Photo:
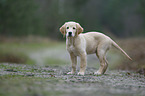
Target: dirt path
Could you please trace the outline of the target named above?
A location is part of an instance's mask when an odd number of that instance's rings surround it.
[[[142,75],[137,74],[132,72],[122,71],[109,71],[104,75],[100,76],[96,76],[92,74],[97,70],[95,68],[89,67],[87,69],[86,74],[85,76],[71,75],[66,75],[67,72],[70,71],[70,67],[66,66],[62,67],[42,67],[26,65],[10,64],[0,64],[0,85],[1,83],[0,90],[0,94],[3,96],[32,96],[90,96],[88,95],[97,96],[145,96],[145,77]]]

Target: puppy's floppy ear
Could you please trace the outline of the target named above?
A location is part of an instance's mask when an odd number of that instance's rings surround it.
[[[65,24],[61,26],[59,30],[60,30],[60,31],[63,35],[65,38],[66,31],[65,33],[66,29],[66,22]]]
[[[76,23],[77,31],[77,35],[78,35],[83,32],[84,29],[83,29],[79,23]]]

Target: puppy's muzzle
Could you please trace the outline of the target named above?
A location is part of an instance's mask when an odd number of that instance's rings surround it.
[[[68,36],[71,37],[72,37],[72,32],[68,32]]]

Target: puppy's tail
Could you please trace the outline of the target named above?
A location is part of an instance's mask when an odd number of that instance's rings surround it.
[[[130,56],[121,48],[120,48],[118,44],[116,44],[112,39],[112,45],[116,48],[120,50],[129,60],[132,60]]]

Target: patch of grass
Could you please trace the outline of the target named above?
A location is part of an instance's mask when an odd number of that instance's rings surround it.
[[[56,58],[49,58],[44,62],[47,64],[51,65],[52,66],[56,66],[56,65],[60,66],[61,65],[65,65],[69,63],[70,62],[68,62],[65,60],[60,59]]]
[[[108,64],[109,69],[114,69],[121,63],[119,62],[123,62],[122,61],[123,56],[121,52],[118,52],[118,50],[115,50],[113,49],[109,51],[106,57],[107,57],[107,58],[109,65]]]
[[[34,64],[34,61],[30,59],[28,55],[27,56],[27,52],[28,52],[33,49],[32,48],[29,44],[24,44],[18,43],[13,42],[15,43],[0,43],[0,62],[6,62],[13,63],[17,63],[21,64],[19,63],[26,64]]]
[[[22,41],[19,37],[19,40],[18,37],[15,41],[15,38],[13,41],[12,37],[10,40],[6,41],[4,39],[4,42],[0,42],[0,61],[1,63],[5,62],[23,64],[35,64],[36,62],[29,57],[29,53],[34,52],[38,50],[42,50],[47,48],[51,48],[57,45],[59,45],[59,43],[55,41],[45,40],[45,41],[41,38],[43,40],[39,40],[39,42],[29,41],[30,42],[23,40]]]
[[[14,52],[16,53],[12,52],[1,52],[0,55],[0,62],[5,62],[12,63],[25,64],[34,64],[35,62],[28,57],[28,55],[22,52]]]

